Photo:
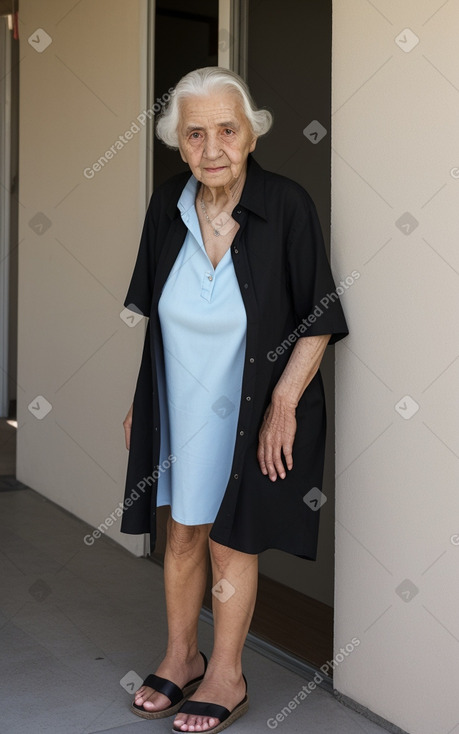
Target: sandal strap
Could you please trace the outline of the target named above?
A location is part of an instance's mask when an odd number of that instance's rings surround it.
[[[172,706],[177,704],[184,698],[182,689],[172,682],[155,674],[149,674],[142,685],[150,687],[169,698]]]
[[[188,714],[205,717],[218,718],[222,722],[226,720],[230,716],[231,712],[225,707],[216,704],[196,701],[187,701],[180,707],[180,713]]]
[[[184,694],[182,689],[171,681],[156,675],[157,674],[149,674],[142,685],[150,687],[169,698],[171,702],[171,706],[174,706],[182,701],[184,697]],[[201,680],[203,676],[199,676],[186,684],[187,687]],[[204,672],[206,671],[208,662],[205,654],[201,652],[204,663]]]

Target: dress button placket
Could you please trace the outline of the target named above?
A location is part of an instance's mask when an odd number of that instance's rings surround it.
[[[212,296],[213,288],[215,284],[215,276],[208,270],[204,272],[202,281],[201,290],[201,296],[208,301],[210,301]]]

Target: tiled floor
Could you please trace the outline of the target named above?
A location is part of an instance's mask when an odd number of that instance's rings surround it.
[[[2,689],[0,704],[0,731],[10,734],[87,734],[94,732],[114,732],[118,734],[171,731],[172,719],[144,722],[129,711],[131,695],[129,682],[153,672],[163,653],[166,633],[161,569],[149,560],[136,558],[120,547],[103,538],[89,548],[82,540],[89,527],[28,488],[17,489],[15,481],[0,477],[0,676]],[[249,682],[250,712],[231,727],[233,734],[265,734],[274,728],[267,723],[301,690],[306,680],[247,648],[244,653],[244,670]],[[327,691],[316,689],[276,727],[279,734],[384,734],[385,730],[342,705]],[[212,627],[201,621],[200,638],[203,652],[211,651]],[[125,678],[127,690],[120,683]]]

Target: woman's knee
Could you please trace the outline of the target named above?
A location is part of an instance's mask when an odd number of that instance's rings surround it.
[[[253,562],[258,560],[257,554],[247,554],[216,542],[209,538],[209,549],[212,562],[215,570],[219,573],[224,575],[229,569],[233,569],[239,574],[246,568],[251,567]]]
[[[217,543],[211,539],[209,539],[209,549],[212,562],[214,566],[220,573],[224,573],[227,569],[237,562],[242,555],[241,553],[229,547]]]
[[[205,525],[187,526],[177,522],[173,518],[169,518],[167,531],[167,540],[169,548],[174,555],[178,556],[192,553],[198,549],[207,547],[207,542],[210,526]]]

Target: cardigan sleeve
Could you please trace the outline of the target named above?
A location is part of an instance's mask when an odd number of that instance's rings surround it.
[[[314,203],[304,189],[297,190],[292,198],[296,204],[290,229],[288,252],[288,262],[289,280],[295,315],[302,337],[331,334],[330,344],[337,342],[349,333],[339,296],[346,289],[344,285],[335,286],[326,253],[320,224]]]
[[[152,196],[146,214],[137,255],[130,283],[124,303],[124,307],[148,317],[150,314],[153,290],[154,274],[155,227],[153,217],[153,195]]]

